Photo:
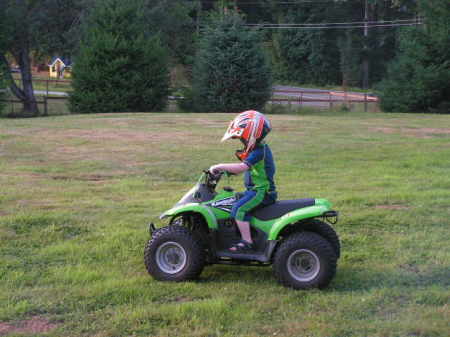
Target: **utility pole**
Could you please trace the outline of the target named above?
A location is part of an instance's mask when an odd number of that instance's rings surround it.
[[[369,19],[368,10],[368,0],[365,0],[364,19],[364,37],[363,58],[363,89],[367,90],[369,86],[369,58],[368,37],[368,23]]]

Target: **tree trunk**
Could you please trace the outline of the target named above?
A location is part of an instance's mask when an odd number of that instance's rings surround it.
[[[35,98],[32,80],[31,65],[28,49],[26,47],[20,51],[16,57],[16,61],[18,62],[21,72],[24,99],[22,99],[23,107],[23,115],[26,116],[34,117],[39,115],[39,111],[37,103]]]
[[[13,54],[16,60],[19,65],[21,73],[23,90],[17,86],[11,73],[8,70],[6,73],[10,83],[10,90],[18,99],[22,101],[23,107],[23,111],[19,114],[15,116],[20,117],[34,117],[39,115],[38,106],[34,94],[32,79],[30,60],[28,55],[28,51],[24,50]],[[9,70],[10,66],[4,54],[0,54],[0,63],[4,63],[7,69]]]

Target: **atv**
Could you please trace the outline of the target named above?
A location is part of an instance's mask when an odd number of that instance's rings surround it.
[[[278,201],[272,204],[258,207],[252,211],[250,223],[254,249],[244,253],[231,252],[228,248],[241,239],[236,223],[230,216],[232,205],[241,195],[229,187],[224,187],[219,193],[215,190],[224,173],[216,174],[204,170],[197,184],[183,196],[175,206],[162,214],[159,219],[170,218],[167,226],[156,229],[152,222],[149,226],[151,238],[146,245],[144,255],[145,265],[149,274],[159,281],[184,281],[198,278],[205,265],[218,264],[262,266],[273,265],[274,274],[282,285],[296,289],[325,288],[336,274],[337,261],[340,256],[340,242],[337,234],[330,224],[337,224],[338,212],[332,210],[330,202],[324,199],[302,199]]]

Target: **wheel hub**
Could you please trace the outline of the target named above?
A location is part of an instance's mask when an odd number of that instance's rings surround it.
[[[310,250],[306,249],[298,249],[290,254],[287,261],[287,267],[288,271],[293,278],[299,281],[303,282],[307,282],[313,280],[318,274],[320,270],[320,261],[316,254]]]
[[[164,272],[170,274],[175,274],[181,271],[185,266],[187,261],[187,257],[185,249],[178,243],[173,241],[169,241],[159,246],[156,252],[156,262],[159,268]]]

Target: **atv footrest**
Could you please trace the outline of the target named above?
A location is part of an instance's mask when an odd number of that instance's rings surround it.
[[[225,250],[217,252],[217,257],[221,258],[225,258],[235,260],[255,261],[262,262],[268,262],[269,259],[267,257],[264,253],[255,252],[243,253],[236,253]]]

